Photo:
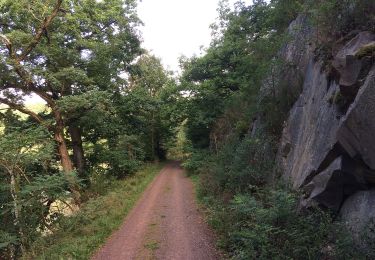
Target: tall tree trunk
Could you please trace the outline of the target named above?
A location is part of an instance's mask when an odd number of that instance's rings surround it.
[[[156,161],[157,160],[156,156],[155,141],[155,124],[154,120],[155,122],[154,116],[155,118],[154,112],[152,112],[151,127],[151,157],[152,161]]]
[[[58,151],[61,162],[61,167],[62,165],[63,171],[67,174],[71,174],[73,171],[73,165],[71,159],[70,159],[66,143],[64,136],[63,130],[62,128],[57,126],[55,131],[54,134],[55,141],[57,142],[58,147]]]
[[[74,165],[77,170],[79,177],[86,181],[87,183],[87,177],[85,173],[85,160],[83,147],[82,142],[82,136],[81,129],[74,123],[70,123],[69,126],[68,130],[71,138],[71,143],[73,151],[73,161]]]
[[[68,182],[69,182],[69,187],[73,195],[73,199],[78,206],[81,203],[80,198],[79,186],[76,181],[73,175],[74,168],[71,160],[69,155],[64,134],[64,124],[61,113],[55,109],[54,114],[56,122],[54,133],[54,138],[57,143],[59,156],[60,158],[62,167]]]
[[[155,146],[154,133],[154,129],[152,125],[151,136],[151,159],[152,161],[156,161],[155,150]]]
[[[13,169],[9,169],[10,179],[10,187],[11,195],[13,200],[14,214],[14,224],[18,232],[20,239],[20,244],[21,254],[24,255],[25,251],[25,237],[20,220],[21,216],[21,209],[19,203],[18,195],[19,185],[17,176]]]

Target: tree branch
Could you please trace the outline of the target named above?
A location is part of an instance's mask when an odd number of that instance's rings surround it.
[[[25,70],[18,60],[15,60],[15,67],[14,67],[16,72],[24,82],[26,86],[19,86],[18,88],[23,90],[26,91],[31,91],[33,92],[42,98],[49,105],[50,105],[52,109],[54,106],[54,102],[51,96],[49,95],[45,92],[41,90],[36,87],[31,75],[30,75],[28,71]]]
[[[49,16],[45,18],[42,24],[35,35],[33,39],[22,53],[18,57],[13,51],[12,44],[10,40],[4,35],[0,33],[0,39],[6,46],[9,52],[9,57],[13,60],[14,64],[14,68],[16,72],[23,81],[25,86],[17,86],[24,91],[32,91],[43,99],[53,110],[55,106],[55,103],[53,99],[50,95],[43,91],[38,88],[33,80],[32,75],[23,67],[22,62],[31,52],[37,45],[40,41],[43,35],[54,18],[56,17],[60,10],[63,0],[58,0],[52,12]]]
[[[45,121],[44,120],[42,117],[30,110],[29,110],[22,105],[11,102],[9,100],[0,97],[0,103],[4,103],[5,104],[11,108],[19,111],[30,116],[31,117],[40,124],[41,124]]]
[[[0,34],[0,38],[1,42],[3,42],[7,48],[9,52],[9,54],[12,58],[13,55],[12,44],[8,37],[3,34]]]
[[[20,62],[24,60],[31,52],[37,45],[40,41],[43,35],[54,18],[56,17],[60,10],[63,0],[57,0],[57,2],[51,14],[47,17],[44,20],[33,39],[29,44],[25,50],[18,56],[17,60]]]

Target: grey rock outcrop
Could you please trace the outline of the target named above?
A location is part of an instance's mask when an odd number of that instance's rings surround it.
[[[279,56],[287,65],[282,72],[282,78],[288,81],[289,85],[293,87],[299,87],[300,83],[299,80],[303,79],[306,70],[313,55],[313,51],[315,47],[314,40],[314,30],[306,15],[300,15],[288,26],[288,32],[290,39],[286,45],[280,50]],[[301,91],[301,89],[291,90],[294,91]]]
[[[302,93],[292,109],[288,120],[283,132],[281,144],[281,150],[286,146],[290,147],[288,155],[285,152],[279,161],[285,177],[292,183],[294,188],[299,188],[308,183],[315,174],[319,173],[320,166],[329,153],[333,150],[336,143],[336,135],[340,122],[340,114],[337,109],[333,105],[329,103],[329,99],[339,90],[339,86],[334,82],[329,83],[325,74],[322,72],[320,64],[315,62],[311,59],[305,75],[305,80]]]
[[[261,87],[261,95],[264,97],[268,95],[276,95],[280,94],[281,89],[274,86],[279,86],[284,83],[287,83],[288,92],[298,96],[302,90],[301,87],[306,70],[308,66],[309,62],[313,55],[314,44],[313,37],[314,32],[313,28],[310,24],[306,15],[300,15],[288,26],[288,34],[290,39],[281,49],[278,53],[278,59],[282,61],[282,66],[275,66],[270,76],[266,78]]]
[[[291,182],[295,189],[304,189],[305,197],[302,201],[303,206],[318,203],[339,213],[344,202],[347,213],[352,210],[346,200],[361,190],[366,190],[375,185],[375,116],[375,70],[373,54],[361,56],[357,54],[365,47],[374,44],[375,34],[368,32],[356,32],[333,53],[332,72],[328,71],[314,56],[311,43],[305,41],[305,52],[300,56],[294,53],[301,49],[302,40],[293,39],[290,46],[285,46],[281,55],[287,62],[293,61],[303,72],[303,85],[301,93],[290,112],[284,127],[277,157],[278,164],[284,178]],[[290,79],[296,75],[291,71],[281,77],[285,79]],[[300,18],[292,24],[307,22]],[[295,85],[295,80],[290,80],[291,86]],[[293,33],[292,37],[298,37],[299,33]],[[304,24],[300,24],[299,28],[304,28]]]
[[[314,177],[311,182],[304,187],[304,190],[310,195],[305,202],[309,203],[313,200],[326,207],[335,211],[339,210],[344,199],[354,193],[358,190],[367,188],[366,181],[362,178],[366,169],[360,168],[352,159],[341,156],[336,159],[323,171]],[[361,173],[357,171],[361,169]]]
[[[359,91],[354,102],[349,109],[342,121],[337,134],[337,138],[339,142],[351,157],[363,160],[371,169],[375,170],[375,66],[374,66],[367,77],[366,81]],[[373,176],[368,176],[369,181],[375,183],[375,175]]]
[[[375,189],[371,189],[373,190],[361,191],[356,193],[347,199],[344,203],[341,209],[341,218],[344,222],[351,232],[355,241],[359,244],[364,247],[368,247],[368,243],[372,241],[365,241],[368,240],[375,241],[375,234],[372,233],[370,229],[375,227]],[[365,239],[362,238],[366,235]]]
[[[339,74],[339,84],[342,88],[342,90],[344,93],[346,89],[356,84],[360,75],[361,70],[365,61],[361,59],[357,59],[356,55],[361,48],[369,44],[374,43],[375,39],[375,35],[370,32],[361,32],[348,42],[345,47],[340,49],[333,60],[332,64]]]

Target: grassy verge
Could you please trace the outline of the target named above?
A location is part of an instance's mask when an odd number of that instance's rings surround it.
[[[199,211],[202,212],[205,222],[211,227],[214,232],[214,233],[216,241],[215,247],[220,251],[221,256],[225,259],[230,259],[230,258],[223,245],[222,240],[223,233],[218,227],[213,220],[215,219],[215,213],[210,206],[210,202],[208,204],[207,197],[203,196],[201,190],[201,177],[199,174],[195,174],[191,172],[189,173],[188,171],[188,175],[193,184],[195,192],[195,200],[199,208]]]
[[[25,259],[89,259],[96,249],[102,245],[108,236],[120,226],[124,218],[133,207],[144,191],[164,165],[158,164],[153,164],[146,167],[134,175],[123,180],[119,180],[113,181],[110,185],[110,191],[104,195],[89,200],[81,209],[78,213],[71,217],[66,218],[61,222],[59,231],[54,234],[39,240],[35,243],[30,253]]]
[[[189,178],[190,178],[193,184],[196,191],[197,191],[198,185],[200,180],[200,176],[197,174],[189,174]]]

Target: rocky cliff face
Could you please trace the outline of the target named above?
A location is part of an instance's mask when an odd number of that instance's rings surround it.
[[[333,59],[328,64],[314,55],[314,31],[303,16],[299,16],[291,25],[289,30],[292,40],[282,49],[280,56],[299,71],[303,76],[301,93],[290,112],[284,128],[277,158],[278,164],[284,178],[291,182],[294,188],[303,190],[305,195],[301,202],[302,206],[307,207],[312,204],[316,203],[333,210],[341,215],[344,220],[348,222],[348,226],[358,233],[368,222],[375,221],[375,72],[374,57],[375,35],[370,32],[354,32],[338,44],[332,54]],[[285,71],[281,77],[289,82],[290,91],[296,92],[298,88],[294,71]],[[263,88],[266,92],[267,83]]]

